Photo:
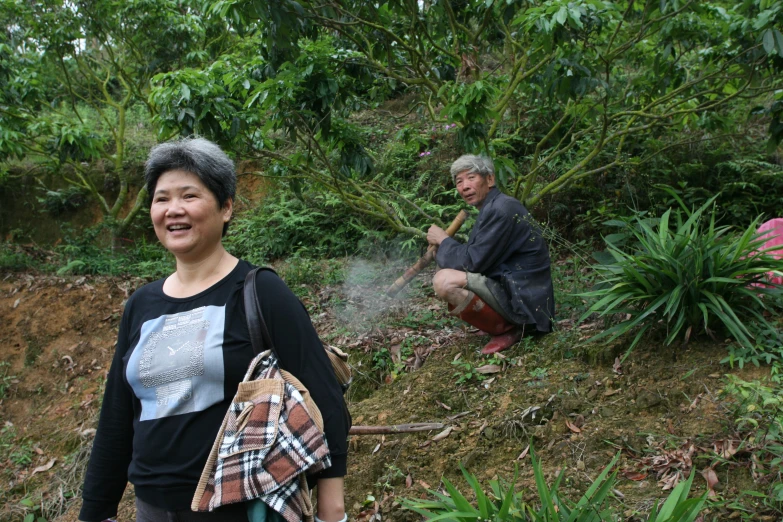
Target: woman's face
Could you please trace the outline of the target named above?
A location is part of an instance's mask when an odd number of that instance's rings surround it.
[[[209,253],[221,243],[223,225],[230,219],[232,212],[232,201],[228,199],[223,209],[219,207],[216,197],[207,188],[195,174],[182,170],[173,170],[162,174],[158,180],[152,199],[150,214],[156,235],[165,248],[174,254],[179,259],[198,258]]]

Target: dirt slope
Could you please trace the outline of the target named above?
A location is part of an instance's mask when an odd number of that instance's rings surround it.
[[[559,333],[526,340],[494,360],[476,354],[486,338],[464,330],[462,325],[446,316],[423,285],[414,286],[405,302],[385,302],[383,315],[367,315],[380,301],[379,293],[352,292],[343,287],[300,289],[323,338],[348,350],[357,369],[357,381],[348,398],[355,424],[369,425],[437,421],[452,429],[445,433],[352,437],[346,502],[353,520],[416,520],[396,504],[399,496],[424,496],[425,487],[438,488],[442,474],[464,486],[458,476],[460,462],[485,482],[496,476],[512,478],[515,463],[521,466],[520,488],[533,486],[528,445],[533,444],[551,480],[560,468],[566,469],[565,492],[582,492],[618,451],[622,451],[618,495],[629,518],[648,509],[653,499],[665,497],[657,478],[673,481],[679,472],[702,471],[716,458],[714,443],[724,444],[734,436],[729,410],[718,392],[727,369],[716,362],[726,353],[722,345],[693,343],[687,348],[662,349],[655,341],[639,348],[623,365],[615,364],[615,353],[599,351],[589,356],[575,348],[590,333],[564,320]],[[28,498],[48,520],[75,521],[79,502],[68,498],[80,485],[81,471],[93,435],[104,379],[112,356],[118,322],[125,299],[141,280],[13,275],[0,282],[0,383],[6,387],[0,403],[0,467],[0,521],[20,520]],[[749,461],[738,460],[721,468],[717,492],[728,498],[753,487]],[[126,521],[132,516],[132,492],[130,487],[119,516]],[[649,467],[651,457],[658,456],[664,473],[659,478]],[[759,378],[763,370],[749,369],[738,373],[745,379]],[[697,492],[704,492],[705,481],[697,476]],[[366,279],[366,288],[379,287],[378,280]],[[774,520],[761,513],[756,520]]]
[[[21,275],[8,277],[0,285],[0,358],[3,364],[0,374],[9,387],[0,403],[0,421],[3,425],[1,459],[3,471],[0,480],[3,504],[0,520],[21,520],[20,500],[44,498],[44,516],[58,511],[68,500],[67,496],[79,483],[78,473],[89,448],[105,379],[113,352],[118,322],[125,299],[140,282],[132,280]],[[34,474],[37,466],[50,468]]]

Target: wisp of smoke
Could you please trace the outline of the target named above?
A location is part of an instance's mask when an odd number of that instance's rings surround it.
[[[359,258],[355,258],[348,263],[345,280],[340,292],[346,299],[344,306],[335,310],[335,315],[337,319],[350,325],[358,326],[364,323],[370,323],[380,315],[397,311],[405,307],[405,289],[396,298],[390,298],[385,294],[385,290],[396,277],[395,273],[401,269],[390,270],[388,265]]]

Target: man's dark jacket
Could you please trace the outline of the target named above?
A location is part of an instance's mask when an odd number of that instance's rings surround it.
[[[492,188],[486,198],[469,236],[467,244],[462,244],[452,238],[446,238],[439,247],[436,258],[439,267],[483,274],[492,280],[487,285],[503,307],[503,312],[517,324],[534,324],[540,332],[550,332],[555,310],[554,295],[551,277],[549,252],[539,227],[521,202],[500,192],[497,188]],[[499,291],[504,293],[506,298],[497,295]]]

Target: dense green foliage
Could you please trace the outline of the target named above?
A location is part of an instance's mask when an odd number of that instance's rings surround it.
[[[126,166],[133,148],[134,116],[146,131],[157,129],[159,139],[198,133],[219,142],[239,158],[260,161],[265,174],[281,178],[298,194],[306,188],[333,194],[352,212],[404,234],[422,237],[424,223],[449,221],[426,206],[433,194],[400,189],[425,172],[429,154],[448,144],[446,160],[461,152],[485,152],[495,157],[500,184],[530,205],[601,176],[640,177],[661,158],[692,146],[728,147],[751,126],[763,128],[770,155],[783,137],[783,93],[779,71],[783,61],[782,6],[773,0],[655,0],[610,2],[602,0],[537,0],[369,3],[349,0],[217,0],[47,1],[2,0],[0,13],[5,29],[0,36],[0,159],[6,161],[0,179],[10,179],[9,162],[30,161],[33,173],[53,169],[96,201],[118,236],[141,210],[143,190],[131,205],[127,186],[135,181]],[[384,143],[391,139],[408,152],[413,173],[396,186],[383,160]],[[359,121],[357,114],[392,100],[419,120],[398,116],[373,129]],[[117,190],[98,186],[85,171],[89,162],[99,162]]]
[[[252,0],[221,0],[211,4],[210,12],[230,19],[242,43],[205,67],[158,75],[150,100],[160,108],[159,121],[166,131],[201,132],[227,145],[267,159],[295,185],[307,181],[334,193],[354,210],[385,221],[399,232],[417,233],[389,204],[421,204],[423,200],[387,192],[388,185],[374,178],[376,159],[370,147],[371,138],[350,120],[356,110],[402,92],[414,96],[414,108],[437,125],[454,126],[456,151],[492,153],[500,182],[529,205],[598,173],[642,169],[654,156],[682,145],[712,140],[715,145],[736,132],[749,98],[774,105],[768,94],[780,85],[771,73],[783,49],[763,43],[777,38],[781,10],[773,2],[714,3],[679,1],[618,2],[588,1],[499,2],[437,3],[387,3],[379,7],[361,2],[259,2]],[[420,134],[407,136],[415,154],[428,152]],[[427,221],[432,217],[414,207],[407,212]]]
[[[667,160],[668,175],[663,176],[657,181],[668,183],[688,207],[699,207],[715,195],[715,203],[722,213],[718,218],[723,223],[746,226],[758,217],[763,215],[765,219],[779,216],[783,197],[783,166],[765,161],[749,158],[717,161],[712,165],[706,165],[700,161],[691,159],[689,165],[674,164],[679,158]],[[661,213],[670,207],[679,205],[668,189],[656,192],[664,198],[657,198],[655,206]]]
[[[608,254],[600,256],[601,264],[594,266],[602,277],[600,287],[583,295],[596,299],[583,318],[597,312],[601,316],[621,313],[626,319],[599,333],[594,339],[607,337],[611,340],[638,329],[629,350],[635,346],[647,330],[661,323],[667,330],[666,345],[681,337],[686,344],[690,336],[703,332],[710,334],[720,325],[743,347],[753,346],[755,335],[745,324],[753,319],[767,330],[774,330],[761,312],[780,305],[780,289],[775,285],[764,283],[768,272],[783,274],[783,260],[776,259],[760,248],[765,241],[754,234],[760,222],[755,221],[740,234],[730,234],[731,226],[716,226],[716,214],[713,197],[695,211],[690,212],[675,193],[675,198],[682,207],[674,211],[668,209],[660,219],[648,219],[638,215],[631,221],[617,221],[624,231],[605,237]]]
[[[224,243],[233,254],[254,263],[262,263],[287,256],[308,257],[336,257],[352,255],[358,252],[365,237],[372,234],[354,216],[346,215],[340,208],[339,199],[325,195],[311,195],[305,199],[299,199],[283,192],[276,196],[270,196],[257,208],[238,217],[232,223]]]
[[[150,243],[143,239],[136,241],[114,250],[103,247],[97,238],[107,232],[105,225],[82,230],[77,234],[70,231],[66,234],[65,240],[50,251],[30,246],[24,247],[0,241],[0,270],[7,272],[33,270],[61,275],[71,274],[92,275],[130,275],[150,280],[156,279],[169,275],[174,269],[174,258],[158,242]]]
[[[147,99],[151,77],[158,72],[176,69],[197,61],[208,49],[209,28],[204,20],[175,0],[95,1],[66,2],[55,0],[36,2],[5,0],[0,5],[0,16],[5,30],[0,35],[0,107],[0,160],[25,159],[34,161],[37,169],[59,172],[66,182],[85,191],[98,203],[109,224],[118,235],[127,227],[140,210],[145,194],[141,191],[128,211],[130,177],[126,168],[131,115],[141,106],[146,106],[147,120],[153,115]],[[89,162],[105,162],[107,176],[117,179],[118,189],[111,199],[88,173]]]

